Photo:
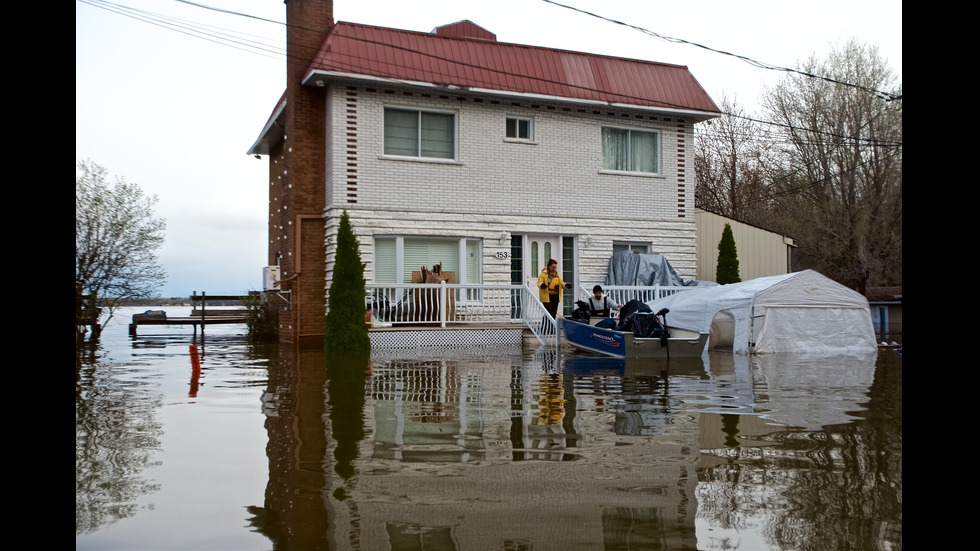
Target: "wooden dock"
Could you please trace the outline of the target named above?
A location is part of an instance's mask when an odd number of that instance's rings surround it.
[[[132,337],[137,336],[138,325],[165,325],[169,326],[182,325],[193,325],[195,336],[199,325],[203,336],[206,325],[236,324],[246,324],[250,313],[245,308],[237,309],[207,309],[207,301],[227,301],[232,300],[239,301],[248,299],[248,296],[228,295],[213,295],[209,296],[204,293],[198,296],[195,291],[191,298],[193,305],[191,316],[171,317],[167,316],[163,310],[148,310],[141,314],[134,314],[128,331]]]

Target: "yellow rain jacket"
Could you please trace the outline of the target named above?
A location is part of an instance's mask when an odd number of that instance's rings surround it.
[[[548,271],[546,266],[539,275],[537,283],[539,291],[539,300],[543,303],[547,304],[549,301],[549,294],[558,294],[559,304],[562,300],[562,293],[565,286],[564,282],[559,274],[553,277],[550,286],[547,282],[548,278]],[[546,288],[542,289],[542,284],[546,285]]]

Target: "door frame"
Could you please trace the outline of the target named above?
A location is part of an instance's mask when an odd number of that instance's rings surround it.
[[[548,259],[553,257],[558,263],[559,273],[562,273],[563,260],[562,255],[562,242],[563,236],[558,234],[524,234],[522,243],[523,255],[522,280],[532,288],[537,288],[537,279],[541,271],[545,266]],[[546,243],[551,245],[550,257],[546,252]],[[534,259],[538,260],[539,266],[531,265]]]

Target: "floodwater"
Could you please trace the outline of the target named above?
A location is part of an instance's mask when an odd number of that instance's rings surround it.
[[[691,362],[631,363],[537,348],[438,352],[394,351],[328,361],[322,351],[246,344],[240,325],[208,327],[204,338],[189,327],[142,326],[136,339],[128,336],[129,317],[144,308],[124,310],[106,329],[101,347],[76,363],[76,550],[479,550],[510,551],[667,550],[902,550],[902,355],[895,349],[867,357],[744,357],[712,353]],[[194,369],[191,345],[197,346],[200,369]],[[171,316],[186,315],[188,309],[166,309]]]

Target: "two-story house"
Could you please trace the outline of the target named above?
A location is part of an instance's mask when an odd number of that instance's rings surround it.
[[[333,21],[330,0],[286,0],[288,60],[286,91],[249,153],[269,156],[269,264],[279,266],[281,291],[288,291],[289,309],[281,312],[281,339],[294,342],[323,339],[337,226],[345,209],[358,238],[367,282],[410,283],[411,272],[439,263],[461,283],[532,283],[549,257],[558,261],[565,280],[590,286],[604,281],[611,253],[629,248],[665,255],[683,279],[696,276],[693,126],[721,112],[685,66],[498,42],[495,35],[468,20],[441,26],[428,33]]]

